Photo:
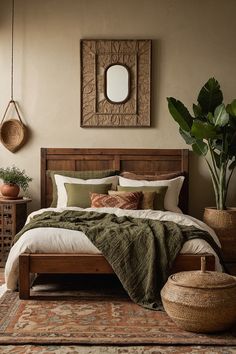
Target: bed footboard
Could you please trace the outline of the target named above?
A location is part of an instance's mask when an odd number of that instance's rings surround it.
[[[29,254],[25,253],[19,256],[19,299],[30,299],[30,273],[47,274],[111,274],[115,272],[107,261],[102,255],[84,254]],[[215,270],[215,257],[211,254],[199,254],[195,255],[191,254],[180,254],[176,259],[171,272],[172,273],[189,270],[200,270],[201,256],[206,256],[206,270]]]

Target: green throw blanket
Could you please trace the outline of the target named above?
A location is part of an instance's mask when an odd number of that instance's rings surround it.
[[[16,242],[23,233],[33,228],[44,227],[54,227],[82,231],[102,253],[111,265],[131,299],[136,303],[144,307],[152,309],[160,309],[160,291],[167,279],[169,270],[170,270],[175,259],[185,242],[192,239],[199,238],[206,240],[218,254],[218,247],[211,236],[206,232],[191,226],[182,226],[170,221],[162,221],[132,217],[128,216],[118,217],[113,214],[83,211],[69,211],[59,212],[47,211],[34,217],[16,236],[14,242]]]

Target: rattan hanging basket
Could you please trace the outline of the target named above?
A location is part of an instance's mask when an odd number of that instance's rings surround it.
[[[9,119],[1,124],[0,127],[0,139],[2,143],[8,150],[12,152],[16,152],[25,142],[27,137],[27,130],[23,123],[21,121],[14,119]]]

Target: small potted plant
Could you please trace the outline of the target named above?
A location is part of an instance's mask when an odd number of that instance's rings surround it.
[[[21,170],[17,167],[13,166],[14,167],[0,168],[0,179],[2,179],[3,183],[1,187],[1,193],[3,198],[6,199],[15,199],[17,198],[20,191],[20,187],[23,191],[26,191],[29,185],[29,184],[32,180],[33,179],[26,175],[25,170]]]
[[[179,132],[187,144],[191,145],[194,152],[199,155],[204,157],[210,173],[215,195],[216,208],[205,208],[204,217],[204,221],[210,226],[217,231],[219,237],[223,236],[221,241],[232,240],[227,244],[227,249],[225,253],[229,253],[229,258],[234,258],[232,247],[236,239],[234,234],[236,233],[236,208],[231,208],[227,207],[227,195],[230,182],[233,172],[236,166],[236,99],[226,106],[223,102],[223,95],[218,82],[215,78],[210,78],[200,90],[197,100],[197,104],[193,104],[193,116],[188,110],[182,102],[172,97],[167,97],[169,111],[173,118],[180,125]]]

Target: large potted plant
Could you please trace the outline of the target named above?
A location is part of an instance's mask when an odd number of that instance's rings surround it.
[[[25,170],[21,170],[17,167],[13,166],[14,167],[0,168],[0,179],[2,179],[3,183],[0,189],[2,196],[3,199],[15,199],[17,198],[21,187],[23,191],[26,191],[29,185],[29,182],[33,179],[26,175]]]
[[[193,104],[193,114],[191,114],[182,102],[172,97],[167,97],[169,111],[173,118],[179,125],[179,132],[187,144],[191,145],[194,152],[199,155],[204,157],[209,170],[214,190],[216,206],[215,208],[205,208],[204,215],[204,221],[216,231],[221,241],[225,259],[230,260],[236,256],[236,236],[236,208],[231,208],[227,207],[227,198],[228,190],[231,178],[236,165],[236,98],[229,104],[225,105],[223,102],[223,95],[218,82],[215,78],[210,78],[200,90],[197,100],[197,104]]]

